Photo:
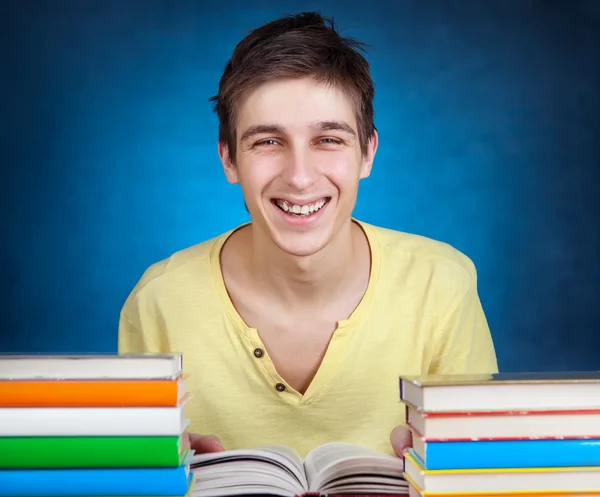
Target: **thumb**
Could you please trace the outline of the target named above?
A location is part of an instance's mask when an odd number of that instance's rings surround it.
[[[188,439],[190,448],[198,454],[210,453],[215,452],[220,452],[224,450],[224,448],[220,440],[217,436],[211,435],[203,435],[192,433],[188,433]]]
[[[403,457],[404,453],[408,448],[412,447],[412,436],[410,430],[404,425],[399,425],[393,429],[390,435],[390,441],[395,454],[399,457]]]

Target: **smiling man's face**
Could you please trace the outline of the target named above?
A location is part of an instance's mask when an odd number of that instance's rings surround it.
[[[247,97],[239,108],[236,128],[237,140],[237,154],[234,166],[229,159],[226,149],[220,146],[219,150],[228,180],[240,184],[253,224],[280,249],[291,255],[308,256],[326,247],[344,225],[348,225],[355,205],[359,181],[369,175],[377,144],[377,134],[370,142],[364,155],[361,150],[353,104],[341,89],[329,87],[310,79],[294,79],[270,82],[259,87]]]

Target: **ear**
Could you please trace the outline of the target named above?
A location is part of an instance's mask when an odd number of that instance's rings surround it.
[[[378,145],[378,134],[375,129],[374,132],[368,143],[366,153],[362,157],[362,162],[360,174],[360,179],[365,178],[369,176],[371,172],[372,166],[374,160]]]
[[[218,153],[223,166],[226,177],[229,183],[234,184],[238,183],[239,181],[236,167],[229,153],[229,150],[226,144],[220,141],[218,143]]]

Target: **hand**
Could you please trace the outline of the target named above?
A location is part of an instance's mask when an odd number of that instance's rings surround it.
[[[213,435],[203,435],[192,433],[187,433],[186,431],[185,435],[187,436],[187,443],[191,449],[195,450],[196,454],[200,454],[218,452],[224,451],[224,448],[219,438]]]
[[[412,447],[412,435],[409,429],[404,425],[399,425],[393,429],[390,435],[390,441],[396,456],[403,457],[404,453],[408,448]]]

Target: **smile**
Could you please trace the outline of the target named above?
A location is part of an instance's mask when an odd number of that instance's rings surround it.
[[[281,199],[274,199],[272,202],[283,211],[291,215],[302,217],[314,214],[324,207],[329,201],[331,197],[326,197],[311,203],[300,205]]]

